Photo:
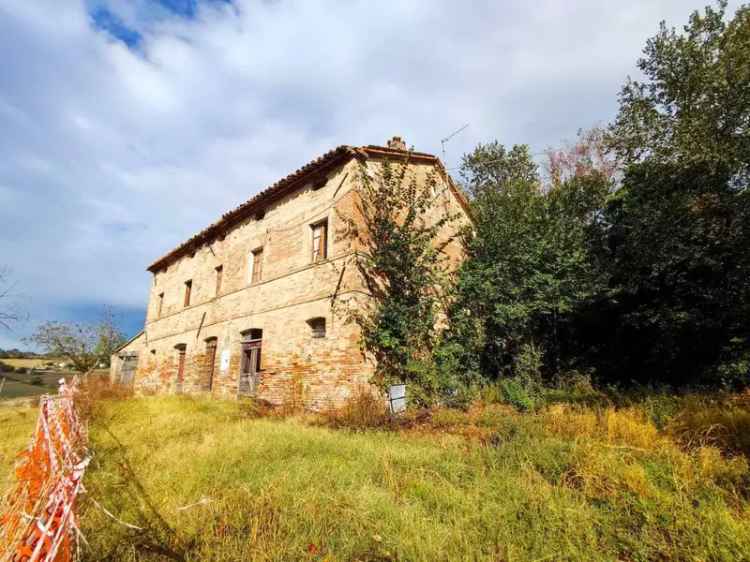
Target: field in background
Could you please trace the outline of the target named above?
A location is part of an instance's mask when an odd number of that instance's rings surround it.
[[[536,413],[519,413],[504,405],[477,406],[469,411],[440,410],[414,418],[400,429],[333,429],[327,417],[258,417],[258,410],[246,404],[186,397],[149,397],[116,401],[94,401],[90,428],[93,459],[86,477],[87,495],[82,498],[82,529],[90,545],[84,549],[84,559],[95,560],[577,560],[588,559],[615,560],[734,560],[750,558],[750,504],[747,493],[750,476],[745,456],[727,454],[742,442],[726,441],[727,449],[709,445],[704,429],[722,415],[724,424],[746,429],[749,410],[744,406],[686,410],[687,417],[674,410],[661,430],[653,421],[654,412],[665,423],[662,406],[610,408],[552,405]],[[14,429],[0,437],[3,469],[8,470],[13,460],[5,452],[25,443],[34,421],[26,409],[0,410],[0,424]],[[93,498],[123,521],[143,528],[135,531],[107,516],[87,498]]]
[[[0,362],[4,363],[16,368],[20,367],[27,368],[33,368],[40,369],[45,367],[49,363],[53,363],[56,367],[65,360],[57,358],[2,358]]]
[[[23,373],[15,372],[6,372],[0,371],[0,384],[2,388],[0,392],[0,405],[5,401],[26,398],[32,399],[46,393],[56,393],[61,378],[68,378],[76,374],[70,371],[41,371],[37,370]],[[92,376],[108,376],[108,370],[103,369],[93,371]],[[3,359],[2,362],[9,362],[15,360]]]

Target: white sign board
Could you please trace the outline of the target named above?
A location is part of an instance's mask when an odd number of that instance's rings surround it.
[[[225,349],[221,351],[220,362],[220,371],[225,374],[228,369],[230,362],[230,356],[231,354],[229,349]]]
[[[406,408],[406,386],[402,384],[400,385],[393,385],[389,387],[389,398],[390,410],[392,414],[403,412]]]

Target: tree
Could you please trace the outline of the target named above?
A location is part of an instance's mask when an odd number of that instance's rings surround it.
[[[473,229],[465,235],[466,258],[459,271],[454,303],[451,308],[449,332],[446,336],[446,345],[462,354],[457,363],[465,363],[483,376],[492,378],[512,373],[519,354],[530,346],[541,345],[547,350],[547,364],[552,369],[558,369],[560,357],[559,325],[579,304],[597,290],[599,278],[589,251],[590,241],[594,239],[601,208],[610,183],[608,178],[592,169],[545,187],[540,180],[527,146],[515,146],[509,152],[496,142],[490,151],[482,145],[463,159],[461,175],[472,198]]]
[[[487,144],[480,143],[472,152],[463,156],[462,163],[459,173],[461,177],[464,188],[472,199],[481,196],[483,192],[496,190],[498,186],[517,182],[524,183],[535,183],[539,181],[538,168],[531,158],[527,145],[514,145],[509,152],[499,141],[493,141]]]
[[[356,198],[354,213],[343,217],[356,244],[355,262],[369,297],[362,308],[355,307],[351,314],[361,329],[363,346],[376,360],[376,382],[385,387],[394,383],[412,383],[412,394],[418,401],[429,402],[440,392],[440,385],[431,364],[445,270],[446,257],[441,251],[448,240],[438,244],[443,229],[455,219],[447,213],[436,218],[432,212],[437,182],[433,173],[421,178],[410,168],[408,159],[403,162],[385,160],[374,169],[360,162],[355,192]]]
[[[0,326],[6,329],[10,329],[11,324],[15,323],[20,319],[20,315],[17,304],[13,299],[13,286],[9,278],[10,274],[7,268],[0,267]]]
[[[105,310],[101,321],[95,324],[60,322],[52,321],[41,324],[33,335],[27,339],[28,343],[38,346],[51,356],[62,357],[69,361],[73,366],[74,370],[83,373],[90,371],[100,363],[109,364],[110,356],[126,339],[124,335],[116,326],[111,311]]]
[[[703,14],[694,11],[682,34],[662,23],[659,33],[648,41],[639,65],[645,76],[644,82],[628,81],[621,92],[619,113],[609,132],[608,142],[625,167],[621,189],[611,197],[603,215],[609,227],[608,243],[604,257],[609,274],[610,295],[602,301],[582,339],[583,347],[593,351],[599,366],[618,378],[635,378],[643,381],[664,380],[675,384],[720,378],[726,382],[750,381],[750,259],[750,195],[748,188],[750,157],[750,9],[742,6],[728,22],[725,15],[726,3],[721,1],[716,8],[708,7]]]
[[[547,175],[551,186],[557,186],[576,177],[584,177],[599,174],[615,188],[616,177],[620,171],[620,165],[607,144],[608,138],[607,131],[600,127],[595,127],[585,130],[579,130],[576,141],[557,148],[549,148],[546,152],[547,159],[546,166]]]
[[[629,79],[620,92],[620,112],[611,127],[609,143],[627,166],[647,159],[661,163],[672,163],[688,167],[707,164],[718,171],[731,170],[734,178],[747,184],[750,149],[750,6],[741,6],[729,22],[726,17],[726,0],[721,0],[715,8],[707,7],[703,14],[694,11],[682,34],[662,22],[658,34],[648,41],[638,65],[646,80],[642,82]]]

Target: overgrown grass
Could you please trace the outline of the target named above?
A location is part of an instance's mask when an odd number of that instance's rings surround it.
[[[35,404],[34,406],[0,406],[0,494],[4,493],[13,480],[13,468],[19,452],[27,446],[32,436],[37,419],[38,409]]]
[[[468,411],[439,410],[396,431],[332,429],[301,418],[259,418],[257,412],[237,403],[173,397],[152,397],[105,402],[92,419],[91,442],[95,455],[86,479],[89,495],[123,521],[144,528],[138,532],[114,521],[89,499],[83,498],[83,531],[91,545],[83,552],[89,560],[539,560],[737,560],[750,558],[750,530],[747,462],[743,456],[724,455],[718,447],[697,443],[687,446],[668,430],[660,430],[643,409],[557,405],[522,414],[503,405],[475,406]]]

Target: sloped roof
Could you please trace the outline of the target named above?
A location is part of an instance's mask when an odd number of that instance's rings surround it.
[[[220,237],[235,225],[265,208],[271,203],[319,176],[322,178],[326,172],[335,166],[342,164],[355,157],[368,158],[408,158],[412,160],[437,164],[441,174],[445,177],[464,208],[468,210],[466,199],[462,192],[456,187],[440,161],[436,156],[426,153],[407,151],[374,145],[359,147],[340,145],[310,162],[266,188],[237,207],[227,212],[219,219],[152,263],[146,270],[154,273],[166,267],[181,257],[195,251],[202,246]]]
[[[132,337],[123,343],[114,350],[113,349],[112,355],[119,353],[123,349],[135,341],[139,338],[145,334],[144,330],[142,329]]]

